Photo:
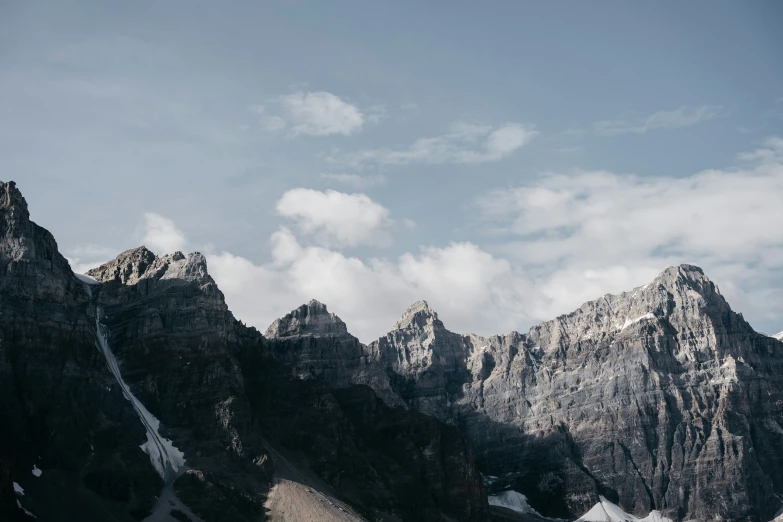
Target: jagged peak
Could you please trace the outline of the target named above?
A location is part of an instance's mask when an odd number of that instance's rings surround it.
[[[128,285],[136,284],[143,279],[180,279],[190,281],[200,281],[211,282],[208,272],[206,258],[201,253],[197,252],[186,255],[179,251],[159,257],[143,245],[120,253],[115,259],[88,271],[87,275],[102,283],[115,280]]]
[[[27,203],[21,192],[17,187],[15,181],[4,182],[0,181],[0,208],[16,210],[20,213],[20,217],[29,218],[29,215]]]
[[[660,285],[672,294],[681,294],[685,291],[690,292],[694,292],[706,300],[717,303],[722,302],[721,306],[728,306],[720,292],[718,286],[710,279],[700,267],[688,264],[683,264],[675,266],[671,266],[659,274],[653,282],[645,287],[656,286]]]
[[[440,322],[437,313],[430,307],[426,301],[421,300],[414,303],[405,310],[401,317],[394,325],[392,329],[395,330],[405,329],[411,326],[414,322],[419,323],[421,320],[425,322],[430,319],[434,321]]]
[[[307,304],[308,305],[303,305],[314,311],[317,310],[321,311],[324,313],[328,313],[327,310],[327,306],[319,301],[315,299],[311,299]]]
[[[683,287],[686,287],[701,293],[705,291],[719,293],[717,286],[706,276],[702,268],[695,265],[687,264],[680,264],[671,266],[662,271],[651,282],[617,294],[608,293],[600,298],[588,301],[572,313],[576,313],[585,306],[596,301],[603,300],[614,300],[629,295],[636,295],[647,290],[651,290],[662,286],[667,289],[672,290]]]
[[[677,265],[673,265],[665,269],[661,274],[661,275],[669,273],[675,273],[682,276],[693,277],[694,274],[700,277],[706,277],[704,272],[702,268],[698,266],[684,263]]]
[[[667,268],[657,276],[654,282],[660,282],[664,284],[679,283],[684,282],[687,284],[697,283],[699,286],[705,283],[711,283],[709,279],[705,274],[702,268],[694,265],[686,264],[675,265]]]
[[[270,339],[302,335],[321,336],[342,336],[349,335],[346,324],[336,315],[328,311],[327,306],[317,300],[313,299],[307,303],[293,310],[285,316],[274,321],[265,332],[264,336]]]
[[[179,251],[160,258],[160,259],[167,267],[160,279],[182,279],[190,281],[211,280],[208,273],[206,257],[199,252],[194,252],[190,254],[186,255]]]
[[[50,232],[44,228],[31,221],[27,203],[21,192],[13,181],[0,182],[0,220],[4,225],[4,241],[0,242],[0,262],[9,261],[21,261],[42,262],[46,270],[64,273],[72,273],[69,263],[60,253],[56,241]]]

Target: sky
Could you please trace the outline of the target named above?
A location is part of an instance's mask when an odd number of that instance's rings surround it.
[[[578,308],[583,302],[647,283],[669,265],[699,264],[733,306],[758,330],[770,334],[783,329],[783,5],[776,1],[546,2],[154,1],[0,1],[0,179],[16,181],[28,201],[33,219],[52,232],[76,271],[82,272],[142,243],[159,255],[177,251],[206,253],[210,271],[237,317],[263,331],[276,318],[313,298],[326,303],[364,343],[383,335],[412,302],[426,299],[450,330],[488,335],[520,330]]]

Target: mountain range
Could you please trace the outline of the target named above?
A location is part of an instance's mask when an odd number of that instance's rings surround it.
[[[451,332],[424,300],[410,306],[385,336],[363,345],[328,307],[314,299],[275,321],[263,334],[235,319],[200,253],[157,255],[142,246],[82,275],[74,273],[49,232],[31,221],[26,201],[13,182],[0,184],[0,519],[54,521],[355,521],[624,520],[773,520],[783,504],[783,341],[756,332],[729,304],[698,266],[670,266],[650,283],[619,295],[606,295],[526,332],[486,337]]]

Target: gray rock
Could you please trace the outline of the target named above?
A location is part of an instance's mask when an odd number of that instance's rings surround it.
[[[316,300],[311,300],[308,304],[304,305],[272,323],[264,334],[265,338],[284,338],[305,335],[313,336],[353,337],[348,334],[346,324],[334,314],[327,311],[326,306]]]

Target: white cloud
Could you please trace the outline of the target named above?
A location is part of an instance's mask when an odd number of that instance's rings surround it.
[[[472,243],[454,243],[442,248],[428,247],[415,254],[407,253],[395,260],[379,259],[362,260],[322,247],[301,245],[290,231],[281,228],[272,238],[273,262],[263,265],[256,265],[246,259],[224,252],[208,256],[210,271],[225,295],[229,306],[239,318],[264,330],[275,319],[313,298],[325,303],[347,323],[351,332],[365,342],[370,342],[386,332],[408,306],[419,299],[426,299],[448,325],[460,331],[477,330],[489,333],[495,329],[510,330],[519,323],[518,306],[513,305],[521,295],[532,295],[532,290],[519,284],[507,261],[495,258]]]
[[[756,162],[768,164],[778,162],[783,162],[783,139],[779,137],[771,137],[765,140],[764,147],[760,148],[748,153],[743,153],[738,156],[741,161],[750,162]]]
[[[142,243],[157,255],[165,255],[177,251],[183,251],[186,245],[186,239],[184,233],[178,229],[172,220],[156,213],[148,212],[144,214],[144,236],[142,239]]]
[[[329,181],[353,187],[353,188],[360,189],[385,183],[385,177],[381,175],[363,175],[344,173],[323,173],[319,176]]]
[[[720,285],[735,307],[757,318],[774,316],[783,304],[783,296],[779,290],[774,301],[748,298],[749,293],[756,295],[770,285],[783,266],[783,228],[774,225],[783,221],[783,140],[769,139],[766,147],[745,156],[745,161],[756,161],[746,169],[710,170],[683,178],[643,177],[602,172],[577,172],[571,175],[550,174],[517,188],[492,191],[478,199],[479,206],[496,231],[507,232],[518,238],[499,250],[542,278],[539,287],[550,300],[550,313],[565,313],[583,300],[643,283],[667,265],[690,262],[700,265]]]
[[[116,250],[93,244],[80,245],[74,248],[64,251],[64,255],[74,272],[79,274],[83,274],[92,268],[99,266],[115,257],[118,253]]]
[[[364,194],[348,194],[332,190],[320,191],[302,188],[286,191],[276,205],[278,215],[293,219],[303,233],[313,236],[321,243],[326,245],[353,246],[363,244],[388,245],[392,238],[385,228],[392,223],[387,209]]]
[[[536,248],[525,256],[531,261],[548,263],[555,260],[587,256],[602,261],[633,255],[651,255],[658,251],[671,255],[709,256],[726,260],[759,255],[764,249],[783,243],[783,227],[769,227],[771,223],[783,222],[783,171],[761,169],[748,172],[707,171],[685,178],[646,178],[602,172],[580,172],[573,175],[549,175],[528,186],[490,193],[479,200],[487,215],[507,220],[508,230],[525,237],[524,242]]]
[[[531,126],[527,126],[517,123],[508,123],[496,128],[490,126],[465,123],[458,123],[453,126],[448,134],[431,138],[421,138],[405,149],[391,149],[387,148],[366,150],[329,158],[331,162],[360,166],[366,164],[389,165],[401,165],[413,163],[438,164],[451,163],[461,164],[490,162],[501,160],[527,144],[538,132]]]
[[[249,108],[260,115],[262,126],[265,130],[275,132],[290,127],[290,136],[302,135],[321,136],[334,135],[338,134],[348,136],[359,132],[367,119],[357,106],[344,101],[336,95],[325,91],[309,92],[299,91],[270,100],[283,111],[282,115],[269,114],[267,107],[258,104]],[[369,118],[373,121],[377,121],[383,115],[383,108],[373,107]]]
[[[80,258],[76,258],[65,256],[66,259],[69,263],[73,272],[77,274],[84,274],[91,269],[100,266],[112,258],[107,258],[96,261],[84,261]]]
[[[639,134],[658,129],[672,129],[692,126],[719,117],[722,107],[705,105],[697,107],[682,107],[673,110],[656,112],[644,118],[632,120],[606,120],[596,122],[593,126],[594,131],[600,134],[616,134],[635,133]]]

